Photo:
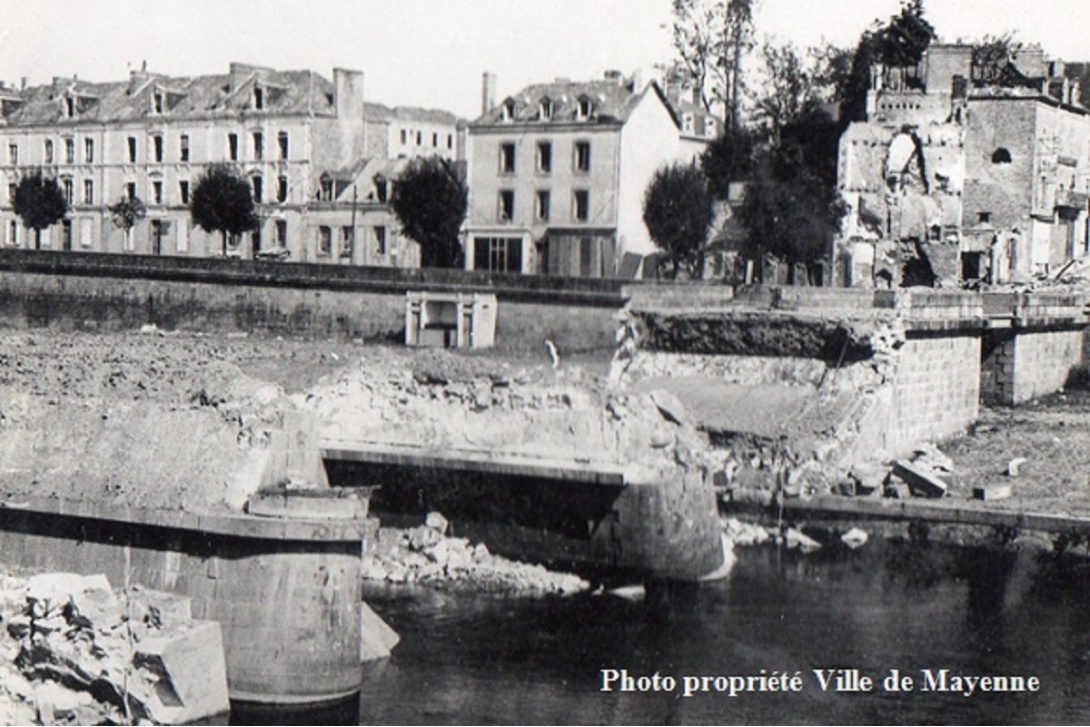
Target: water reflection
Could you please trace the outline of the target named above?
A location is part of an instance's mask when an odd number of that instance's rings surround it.
[[[1086,568],[1008,548],[985,550],[943,546],[924,539],[900,543],[873,541],[859,551],[825,549],[807,557],[766,548],[743,551],[728,581],[696,587],[651,590],[643,602],[592,595],[569,599],[515,600],[385,587],[367,592],[369,603],[402,634],[393,658],[366,667],[358,718],[361,723],[636,723],[667,724],[822,723],[918,723],[922,724],[1083,723],[1090,717],[1090,620],[1086,607]],[[973,694],[874,691],[867,693],[822,693],[812,669],[858,669],[880,681],[892,669],[920,678],[921,669],[949,669],[954,674],[1037,675],[1043,685],[1037,694]],[[629,675],[691,676],[758,675],[762,670],[803,674],[806,683],[800,693],[721,694],[601,692],[602,669],[626,669]]]

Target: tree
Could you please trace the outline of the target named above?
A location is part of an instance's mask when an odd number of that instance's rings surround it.
[[[999,36],[987,35],[979,41],[973,43],[972,58],[972,65],[975,79],[979,79],[983,83],[1003,85],[1010,83],[1011,79],[1007,72],[1014,56],[1023,49],[1024,45],[1021,41],[1016,40],[1012,31]]]
[[[459,232],[467,211],[468,192],[461,175],[452,162],[438,157],[414,159],[399,176],[394,186],[390,201],[404,232],[421,246],[421,265],[427,267],[459,267],[463,261]]]
[[[779,47],[768,40],[762,46],[761,52],[766,80],[763,94],[755,100],[756,119],[765,124],[770,141],[774,146],[778,146],[783,128],[803,115],[804,111],[818,104],[816,96],[814,71],[791,42]]]
[[[225,164],[210,164],[197,181],[191,193],[189,209],[192,220],[202,229],[209,233],[217,231],[223,235],[223,251],[226,255],[228,234],[236,236],[255,229],[259,223],[250,186],[231,165]]]
[[[687,82],[695,89],[705,109],[710,112],[718,105],[722,105],[725,119],[729,119],[731,128],[741,128],[741,96],[744,85],[742,64],[744,57],[752,48],[753,25],[752,12],[754,0],[673,0],[673,21],[671,28],[676,58],[670,74],[674,79]]]
[[[40,169],[22,177],[16,186],[13,204],[14,211],[21,219],[25,227],[35,230],[35,249],[41,249],[41,231],[55,224],[66,216],[69,206],[65,195],[54,178],[45,177]]]
[[[138,221],[146,217],[146,206],[137,196],[129,197],[123,195],[118,202],[107,207],[115,227],[125,230],[126,242],[131,234],[132,229]]]
[[[695,275],[701,278],[703,273],[703,250],[713,218],[713,198],[703,174],[695,164],[683,165],[675,164],[658,169],[646,191],[643,208],[643,219],[651,237],[670,259],[673,269],[673,276],[677,277],[682,264],[695,262]]]
[[[824,259],[838,230],[843,210],[835,185],[821,178],[807,163],[803,148],[786,134],[783,144],[763,157],[751,182],[739,214],[749,242],[748,254],[760,260],[766,253],[789,264],[801,263],[809,266]]]
[[[747,180],[753,172],[756,143],[754,135],[745,127],[738,129],[729,128],[709,143],[701,157],[701,167],[713,195],[719,199],[728,199],[731,184]]]
[[[923,0],[903,0],[900,13],[892,17],[880,33],[878,37],[881,62],[888,67],[915,67],[921,60],[924,53],[936,36],[936,30],[924,16]]]

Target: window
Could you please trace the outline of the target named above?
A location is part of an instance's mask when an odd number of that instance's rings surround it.
[[[94,205],[94,184],[93,180],[87,179],[83,181],[83,203],[86,205]]]
[[[376,194],[377,198],[380,203],[385,203],[388,201],[389,189],[389,182],[385,179],[378,179],[376,182]]]
[[[422,131],[417,131],[416,134],[416,144],[417,146],[421,146],[423,142],[422,141]]]
[[[262,234],[261,227],[259,226],[251,230],[252,249],[255,255],[261,251],[262,247]]]
[[[263,134],[260,132],[253,132],[252,136],[253,144],[253,158],[259,161],[263,159],[264,148],[263,141]]]
[[[287,247],[287,220],[276,220],[276,242],[278,247],[282,249]]]
[[[153,204],[159,205],[163,205],[163,182],[158,180],[152,182],[152,198]]]
[[[332,229],[328,226],[319,226],[319,246],[318,253],[321,255],[330,255],[332,251]]]
[[[991,211],[982,211],[978,213],[978,222],[983,224],[984,223],[989,223],[991,220]]]
[[[263,110],[265,106],[265,100],[264,89],[255,86],[253,93],[253,101],[254,109],[259,110]]]
[[[503,272],[522,272],[522,240],[518,238],[485,238],[479,237],[474,239],[474,268],[478,270],[485,270]]]
[[[228,153],[230,161],[238,161],[238,135],[234,133],[230,133],[228,136]]]
[[[513,99],[509,99],[502,104],[501,113],[501,119],[504,121],[509,121],[513,120],[516,112],[516,106]]]
[[[137,141],[135,137],[128,137],[127,141],[128,153],[128,159],[129,163],[136,163],[137,159]]]
[[[447,149],[453,149],[453,135],[451,134],[447,134]]]
[[[289,134],[283,131],[278,133],[279,158],[282,160],[287,160],[289,156]]]
[[[552,165],[552,146],[551,142],[546,141],[537,143],[536,165],[539,172],[547,174],[551,173]]]
[[[73,202],[73,180],[66,178],[62,180],[62,188],[66,201],[70,206]]]
[[[400,129],[400,141],[401,145],[406,145],[408,142],[407,137],[408,133],[406,129]]]
[[[550,209],[551,195],[549,190],[539,190],[536,195],[535,216],[536,220],[544,222],[549,220],[550,214]]]
[[[280,175],[277,181],[277,200],[279,203],[283,203],[287,201],[288,193],[288,180],[286,176]]]
[[[8,186],[8,201],[10,206],[13,206],[16,194],[16,184],[11,182]]]
[[[512,190],[500,190],[499,195],[498,218],[500,222],[510,222],[513,218],[514,214],[515,192]]]
[[[75,115],[75,100],[72,96],[65,97],[65,102],[66,118],[73,118]]]
[[[84,142],[84,151],[85,163],[93,163],[94,159],[94,139],[90,138],[86,138]]]
[[[164,107],[164,97],[162,91],[156,90],[153,95],[153,109],[155,114],[162,114]]]
[[[263,179],[260,175],[252,177],[253,198],[254,202],[258,204],[262,203],[263,199]]]
[[[162,163],[164,156],[164,150],[163,137],[160,135],[156,135],[152,137],[153,147],[154,161],[158,163]]]
[[[387,228],[384,226],[375,226],[373,229],[376,242],[376,255],[387,255]]]
[[[320,193],[320,200],[327,201],[331,201],[333,197],[333,183],[331,178],[322,178],[320,181],[321,186]]]
[[[341,257],[351,257],[354,247],[354,228],[351,226],[342,226],[341,231]]]
[[[18,225],[17,221],[13,219],[9,223],[7,230],[7,244],[10,246],[18,246],[19,242],[18,237]]]
[[[576,221],[584,222],[589,220],[589,190],[574,190],[574,196],[573,215]]]
[[[69,252],[72,248],[73,235],[72,222],[70,219],[64,219],[61,223],[61,249]]]
[[[705,136],[708,138],[714,138],[716,135],[716,119],[709,117],[705,117],[704,122],[704,126]]]
[[[9,161],[12,166],[18,166],[19,161],[18,146],[16,143],[10,143],[8,147]]]
[[[515,162],[516,144],[509,142],[500,144],[500,156],[499,160],[500,172],[506,174],[511,174],[515,172]]]
[[[432,139],[432,144],[433,148],[439,147],[438,146],[438,134],[437,132],[433,132]]]
[[[190,159],[190,140],[188,134],[182,134],[179,138],[179,157],[181,162],[188,162]]]
[[[189,204],[190,194],[190,184],[188,180],[179,180],[179,197],[182,204],[187,205]]]
[[[75,163],[75,141],[71,138],[67,138],[64,140],[65,144],[65,163],[70,164]]]
[[[53,141],[47,139],[44,143],[44,158],[46,164],[52,164],[54,160],[54,148]]]
[[[550,120],[553,114],[553,103],[550,99],[546,98],[541,101],[539,112],[540,120]]]
[[[131,200],[136,199],[136,184],[132,182],[128,182],[126,186],[126,191],[127,197]]]
[[[577,171],[584,172],[589,172],[591,163],[591,149],[590,142],[586,141],[582,141],[575,144],[575,167]]]
[[[577,118],[584,120],[589,118],[593,111],[593,105],[590,99],[586,97],[581,97],[578,101],[577,114]]]
[[[1012,161],[1012,157],[1008,149],[1000,147],[996,149],[992,156],[992,164],[1010,164]]]
[[[694,119],[693,114],[689,113],[685,113],[683,116],[683,132],[685,133],[692,134],[694,127]]]

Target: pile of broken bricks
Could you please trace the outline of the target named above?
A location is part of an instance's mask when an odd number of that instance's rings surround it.
[[[88,724],[121,723],[181,724],[225,714],[229,707],[222,636],[218,622],[192,620],[189,599],[133,586],[117,594],[103,575],[83,576],[71,573],[48,573],[24,579],[0,575],[0,721],[6,724]]]

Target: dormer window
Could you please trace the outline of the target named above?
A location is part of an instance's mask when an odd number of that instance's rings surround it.
[[[265,106],[265,98],[264,89],[260,87],[255,87],[253,91],[253,107],[257,110],[263,110]]]
[[[75,114],[75,99],[71,96],[67,96],[65,99],[65,104],[66,118],[74,118]]]
[[[691,113],[687,113],[683,115],[683,131],[690,134],[693,132],[694,118]]]
[[[510,121],[514,119],[516,108],[515,103],[513,99],[508,99],[503,104],[501,108],[501,119],[504,121]]]
[[[153,111],[157,114],[162,114],[164,110],[164,95],[161,90],[156,90],[153,95]]]
[[[540,102],[539,115],[541,120],[550,120],[553,114],[554,105],[551,99],[545,98]]]
[[[714,138],[716,134],[716,122],[714,118],[706,117],[704,122],[704,126],[705,136],[709,138]]]
[[[581,120],[589,119],[593,111],[593,104],[590,98],[585,96],[578,98],[577,118]]]

